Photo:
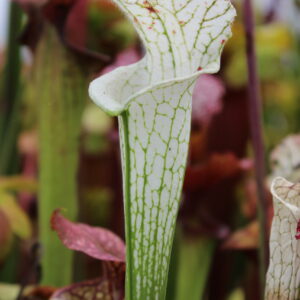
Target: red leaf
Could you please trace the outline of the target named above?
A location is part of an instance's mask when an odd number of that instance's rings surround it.
[[[108,63],[112,60],[108,56],[91,50],[86,48],[86,10],[87,0],[14,0],[21,5],[23,9],[28,15],[28,22],[20,38],[21,43],[29,47],[34,52],[40,39],[41,38],[45,21],[50,22],[55,28],[61,40],[61,42],[79,58],[84,58],[86,64],[93,63],[93,67],[97,61],[102,68],[104,64]]]
[[[58,209],[52,214],[51,223],[52,229],[56,231],[60,239],[65,246],[70,249],[82,252],[92,257],[100,260],[121,262],[125,262],[125,247],[124,243],[120,238],[110,231],[99,227],[93,227],[83,224],[71,222],[62,216]]]
[[[238,159],[235,155],[231,153],[223,154],[217,154],[215,153],[210,156],[207,162],[197,165],[192,166],[188,165],[184,184],[184,188],[190,190],[196,190],[200,188],[206,187],[207,188],[212,186],[225,179],[230,178],[238,174],[242,171],[250,169],[252,165],[251,161],[246,159],[242,160]]]

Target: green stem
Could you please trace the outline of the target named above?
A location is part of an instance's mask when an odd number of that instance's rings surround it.
[[[216,242],[213,239],[203,238],[190,239],[186,237],[181,238],[179,253],[178,272],[177,281],[176,300],[183,300],[187,299],[192,300],[196,300],[203,299],[209,272],[213,256]]]
[[[167,289],[166,296],[166,300],[172,300],[176,299],[177,287],[177,279],[179,270],[179,253],[180,249],[181,235],[179,231],[179,226],[175,229],[174,240],[172,250],[170,261],[169,272],[168,276]]]
[[[132,225],[131,227],[130,208],[130,152],[129,147],[128,116],[125,111],[120,119],[121,123],[123,124],[124,136],[124,149],[125,155],[123,163],[125,166],[124,182],[123,187],[124,187],[125,213],[125,224],[126,246],[126,281],[125,286],[126,284],[125,293],[126,293],[125,298],[130,300],[132,297],[132,293],[133,289],[131,285],[133,278],[132,272],[133,268],[131,240],[131,231]]]
[[[9,30],[7,52],[7,58],[4,75],[2,95],[0,105],[0,170],[0,174],[6,174],[13,173],[16,160],[16,143],[19,126],[19,119],[20,97],[18,97],[20,82],[20,71],[21,67],[20,56],[20,46],[18,40],[21,26],[22,14],[20,7],[13,0],[10,5],[10,15]]]
[[[42,245],[44,249],[42,258],[43,276],[43,284],[58,286],[68,285],[72,280],[73,268],[73,254],[70,250],[65,249],[55,234],[50,230],[50,218],[53,211],[58,208],[66,209],[66,213],[71,220],[75,220],[78,212],[77,197],[77,185],[76,180],[77,174],[79,141],[81,114],[83,109],[85,84],[81,72],[77,68],[72,56],[64,50],[56,35],[51,29],[47,28],[39,49],[36,70],[36,87],[37,103],[39,110],[39,138],[40,146],[39,165],[40,169],[39,188],[39,232]]]

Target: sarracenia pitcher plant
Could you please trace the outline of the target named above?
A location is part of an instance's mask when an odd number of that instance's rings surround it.
[[[274,216],[272,226],[270,241],[270,263],[267,275],[265,296],[265,300],[295,300],[300,298],[300,257],[299,253],[300,245],[300,183],[294,184],[281,177],[276,177],[273,182],[271,190],[273,195],[274,209]]]
[[[235,15],[235,11],[230,2],[225,0],[114,0],[133,23],[146,49],[146,56],[137,63],[126,67],[122,67],[93,81],[89,90],[90,96],[96,104],[110,115],[119,117],[122,155],[126,228],[126,300],[165,299],[168,269],[177,213],[180,199],[189,143],[191,116],[192,93],[196,79],[203,73],[216,73],[219,69],[221,52],[226,41],[231,35],[230,27]]]

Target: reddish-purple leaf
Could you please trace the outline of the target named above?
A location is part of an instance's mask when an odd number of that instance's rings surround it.
[[[45,22],[50,23],[55,27],[62,43],[78,57],[83,59],[86,64],[93,63],[93,67],[97,62],[102,67],[111,61],[111,58],[106,55],[91,50],[86,48],[86,18],[87,0],[13,0],[20,4],[28,16],[28,21],[23,32],[20,37],[21,43],[29,47],[34,52],[42,35]]]
[[[198,190],[203,188],[203,187],[207,188],[212,186],[227,178],[231,178],[236,175],[243,171],[249,170],[252,166],[252,162],[247,159],[240,159],[236,157],[233,153],[226,153],[224,154],[214,153],[210,155],[206,162],[201,164],[195,165],[188,165],[187,167],[185,180],[184,185],[184,190]]]
[[[55,292],[49,300],[112,300],[117,299],[111,291],[110,286],[108,281],[100,278],[92,280],[74,284],[60,289]]]
[[[62,216],[58,209],[52,214],[51,223],[52,229],[56,231],[60,239],[65,246],[70,249],[82,252],[96,259],[108,261],[123,262],[125,261],[125,247],[124,243],[120,238],[110,231],[99,227],[93,227],[83,224],[71,222]]]

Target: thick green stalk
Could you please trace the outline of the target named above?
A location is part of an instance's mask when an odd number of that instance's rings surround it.
[[[180,245],[179,254],[179,260],[176,295],[176,300],[196,300],[203,299],[204,294],[207,281],[216,243],[213,239],[203,238],[190,239],[185,237],[182,237]]]
[[[65,249],[55,234],[50,229],[50,218],[53,211],[58,208],[64,208],[69,218],[73,220],[77,217],[77,184],[76,179],[77,175],[80,123],[84,100],[84,90],[85,86],[81,72],[77,67],[72,57],[63,47],[58,40],[56,34],[47,27],[46,32],[38,50],[38,57],[36,67],[36,98],[39,111],[39,141],[40,145],[39,164],[40,171],[39,184],[39,232],[43,250],[42,264],[43,270],[43,284],[58,286],[69,284],[72,279],[73,265],[73,254],[70,250]]]
[[[16,142],[19,125],[19,114],[20,96],[18,98],[20,81],[20,70],[21,66],[20,59],[20,46],[18,41],[18,37],[20,33],[22,14],[20,7],[15,2],[11,2],[10,7],[10,16],[8,40],[6,55],[6,62],[3,82],[3,86],[0,105],[0,174],[5,174],[12,173],[14,170],[16,151]]]

